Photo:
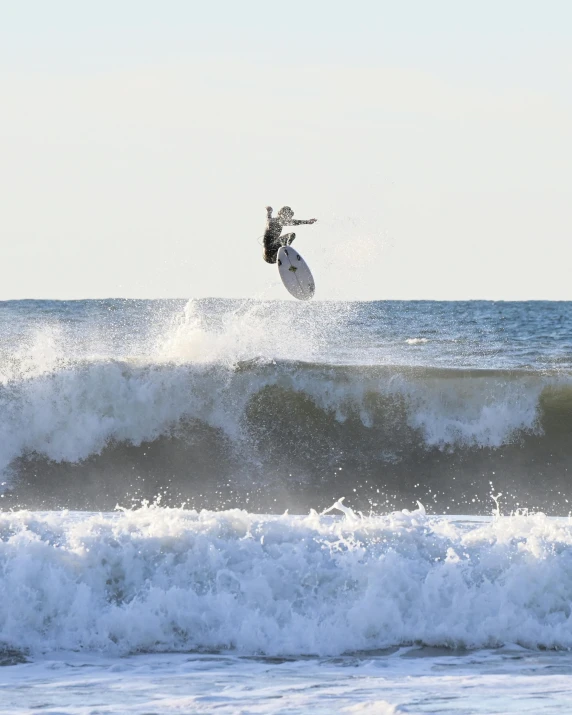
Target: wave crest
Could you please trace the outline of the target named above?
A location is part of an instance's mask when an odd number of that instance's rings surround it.
[[[286,492],[296,484],[314,485],[314,490],[338,472],[351,470],[356,483],[374,485],[387,494],[394,493],[406,469],[409,483],[415,483],[421,469],[431,473],[439,467],[449,473],[455,464],[462,465],[467,482],[485,465],[494,474],[496,465],[513,477],[528,457],[534,463],[552,453],[555,464],[572,425],[572,382],[568,376],[518,371],[443,370],[426,368],[335,366],[312,363],[251,360],[232,365],[161,362],[153,364],[106,360],[72,365],[0,385],[0,467],[12,477],[9,487],[20,494],[23,482],[29,485],[28,496],[73,488],[75,473],[78,487],[107,473],[125,488],[127,480],[144,475],[157,489],[174,480],[181,494],[189,492],[184,484],[233,483],[236,492],[245,494],[252,485],[273,484]],[[429,479],[427,489],[436,488]]]

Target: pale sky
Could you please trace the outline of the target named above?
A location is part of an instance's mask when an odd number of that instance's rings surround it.
[[[0,239],[2,263],[0,298],[207,297],[288,298],[275,267],[262,262],[259,239],[264,229],[266,205],[292,205],[297,218],[318,218],[316,225],[299,228],[295,245],[314,271],[317,299],[572,299],[572,2],[561,0],[299,0],[284,2],[245,0],[0,0]]]

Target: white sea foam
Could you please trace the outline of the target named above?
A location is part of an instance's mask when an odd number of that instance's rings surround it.
[[[487,647],[508,644],[553,648],[572,648],[572,527],[568,521],[551,519],[541,514],[469,522],[427,517],[423,508],[381,516],[359,517],[348,508],[342,518],[314,512],[305,517],[255,515],[243,511],[199,512],[149,506],[112,515],[16,512],[0,514],[0,642],[37,653],[59,650],[114,652],[232,649],[242,653],[278,655],[337,654],[416,642],[437,646]]]
[[[258,301],[241,301],[230,311],[227,306],[223,311],[215,301],[209,311],[202,302],[190,300],[180,315],[175,317],[163,334],[154,354],[154,359],[188,363],[214,363],[232,365],[244,360],[292,360],[311,361],[319,359],[332,335],[342,330],[344,322],[351,313],[351,305],[345,303],[313,304],[298,304],[295,309],[272,302]]]
[[[422,432],[426,444],[442,447],[459,446],[499,447],[524,432],[540,434],[540,399],[543,391],[552,381],[524,375],[520,380],[511,380],[500,377],[490,378],[484,377],[450,377],[446,379],[433,378],[423,382],[421,386],[409,383],[403,388],[409,403],[409,425]]]

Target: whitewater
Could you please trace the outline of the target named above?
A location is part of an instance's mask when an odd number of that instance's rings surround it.
[[[150,713],[253,712],[456,713],[569,712],[572,705],[572,528],[569,481],[572,404],[572,303],[408,302],[299,304],[292,301],[109,301],[20,301],[0,303],[0,663],[0,713]]]

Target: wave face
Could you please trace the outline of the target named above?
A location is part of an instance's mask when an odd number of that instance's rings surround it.
[[[260,516],[237,510],[214,512],[150,507],[109,515],[22,512],[0,515],[0,640],[6,647],[32,653],[76,650],[120,653],[233,649],[244,654],[288,655],[332,655],[418,643],[434,646],[479,648],[513,644],[536,648],[572,648],[572,624],[568,594],[572,587],[572,531],[568,520],[554,520],[543,515],[503,517],[472,522],[428,517],[423,508],[374,517],[359,517],[340,502],[333,506],[346,513],[342,518],[313,512],[306,516]]]
[[[481,326],[475,317],[475,335],[462,334],[469,322],[466,305],[452,316],[429,322],[425,303],[414,321],[409,304],[388,319],[388,306],[340,304],[307,306],[219,301],[157,303],[104,301],[75,304],[21,304],[3,307],[10,318],[0,341],[0,461],[4,507],[107,509],[160,494],[169,503],[212,508],[245,507],[266,512],[307,511],[311,504],[323,509],[335,493],[354,493],[354,504],[361,509],[395,508],[419,499],[438,512],[467,513],[488,511],[491,493],[501,491],[507,507],[533,506],[555,514],[567,514],[570,489],[572,405],[572,372],[562,364],[569,336],[561,333],[541,351],[542,340],[529,339],[522,325],[499,355],[499,335],[481,343],[480,352],[470,347]],[[536,313],[528,321],[534,338],[542,322]],[[451,344],[461,344],[455,360],[451,359]],[[550,305],[552,323],[563,323]],[[500,308],[488,306],[488,318]]]

